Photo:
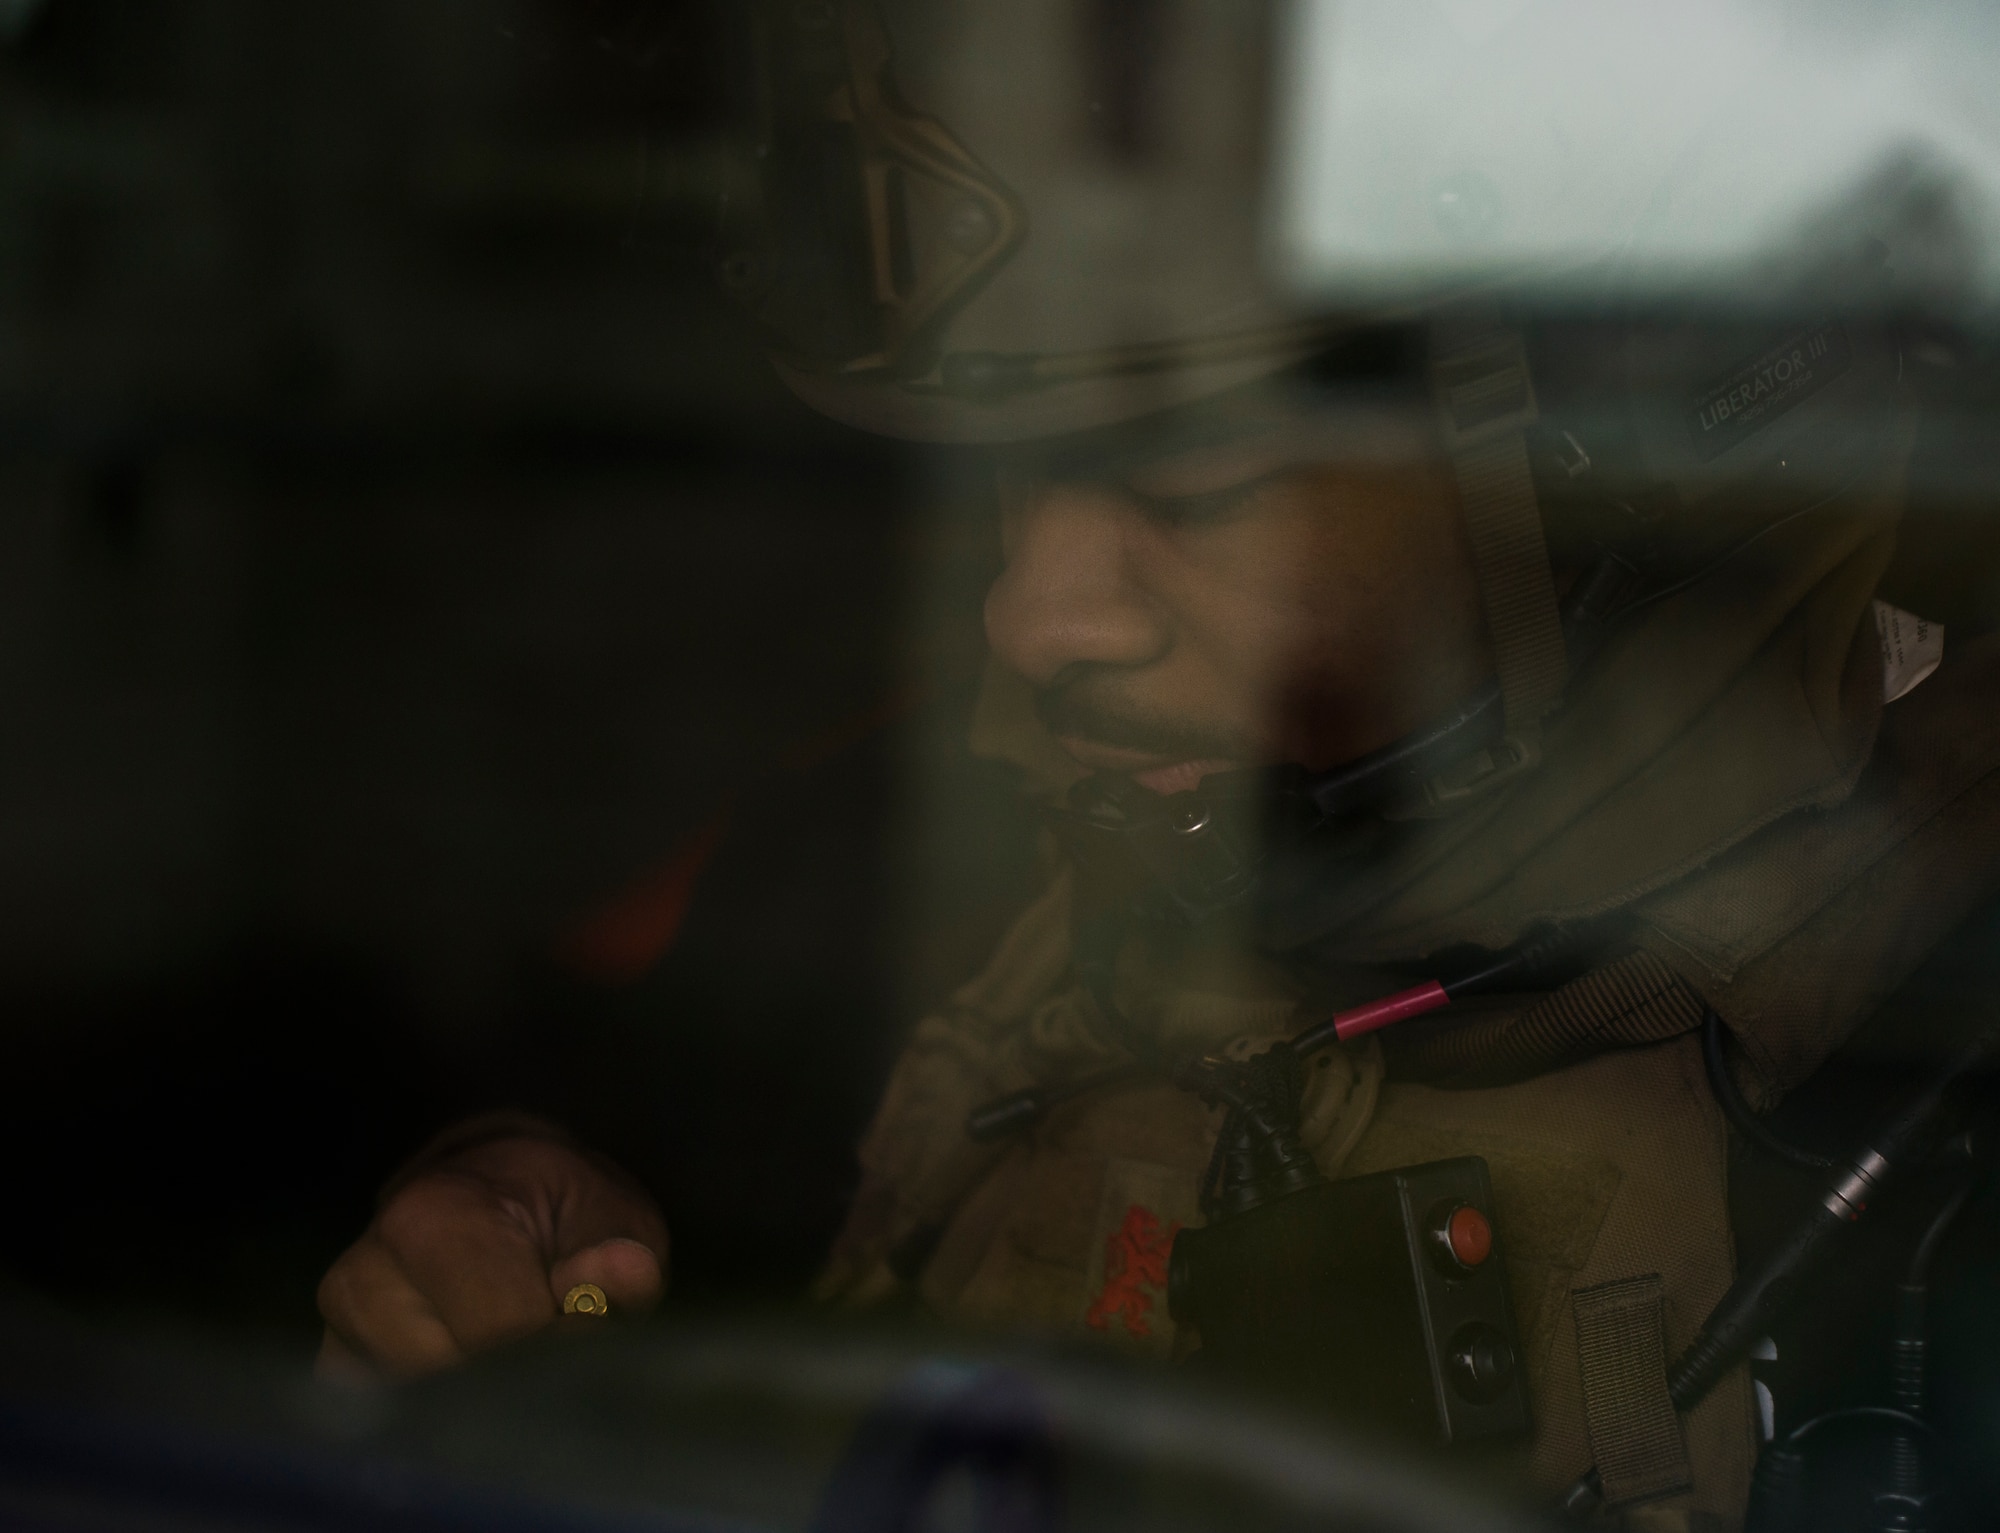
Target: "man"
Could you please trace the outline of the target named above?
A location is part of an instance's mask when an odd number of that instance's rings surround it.
[[[1686,1525],[1741,1517],[1759,1433],[1750,1375],[1736,1367],[1675,1423],[1634,1383],[1631,1356],[1604,1374],[1581,1334],[1621,1294],[1641,1361],[1683,1350],[1736,1271],[1726,1121],[1701,1054],[1705,1009],[1728,1023],[1734,1075],[1766,1104],[1805,1082],[1994,890],[2000,866],[1999,650],[1958,643],[1932,675],[1885,654],[1883,635],[1917,620],[1877,601],[1894,564],[1909,427],[1904,365],[1881,335],[1815,313],[1773,331],[1679,325],[1521,333],[1484,307],[1450,306],[1427,326],[1361,330],[1297,318],[1255,278],[1260,35],[1244,7],[1190,7],[1174,52],[1099,58],[1123,33],[1057,45],[1066,7],[909,7],[890,89],[888,36],[861,6],[773,8],[772,209],[723,276],[778,332],[781,370],[807,402],[864,428],[992,450],[1006,563],[984,613],[995,664],[974,733],[1063,813],[1065,854],[986,972],[916,1031],[862,1148],[863,1186],[819,1291],[853,1305],[905,1296],[963,1322],[1086,1336],[1165,1357],[1194,1343],[1165,1312],[1166,1250],[1212,1214],[1218,1136],[1241,1130],[1219,1073],[1347,1007],[1497,960],[1518,965],[1495,992],[1313,1054],[1295,1091],[1297,1143],[1326,1178],[1479,1155],[1489,1168],[1535,1427],[1506,1468],[1552,1490],[1597,1460],[1606,1498]],[[633,1310],[661,1297],[668,1230],[642,1189],[544,1123],[502,1117],[460,1125],[417,1158],[322,1287],[327,1365],[421,1374],[542,1326],[582,1284]],[[1048,1092],[1012,1137],[968,1134],[969,1115],[1019,1091]],[[812,177],[829,130],[859,173],[828,194]]]

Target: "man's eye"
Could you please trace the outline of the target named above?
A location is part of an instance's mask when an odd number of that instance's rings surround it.
[[[1265,478],[1257,478],[1215,490],[1187,496],[1137,495],[1148,517],[1166,525],[1179,526],[1197,525],[1219,521],[1248,507],[1265,485]]]

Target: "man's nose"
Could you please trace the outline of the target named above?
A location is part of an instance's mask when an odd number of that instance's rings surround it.
[[[1172,636],[1163,611],[1146,588],[1136,545],[1142,531],[1139,512],[1115,492],[1095,486],[1042,486],[1007,514],[1005,534],[1006,565],[984,603],[986,632],[997,657],[1036,686],[1049,685],[1068,666],[1082,662],[1127,667],[1143,665],[1167,652]]]

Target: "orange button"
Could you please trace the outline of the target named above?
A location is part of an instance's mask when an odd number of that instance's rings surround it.
[[[1447,1243],[1454,1258],[1466,1267],[1476,1267],[1488,1259],[1492,1249],[1492,1230],[1489,1220],[1475,1207],[1465,1205],[1455,1209],[1446,1224]]]

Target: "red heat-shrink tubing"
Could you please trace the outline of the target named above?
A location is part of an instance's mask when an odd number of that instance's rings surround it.
[[[1433,1011],[1450,1004],[1450,997],[1440,982],[1433,980],[1418,986],[1336,1014],[1333,1019],[1336,1038],[1346,1041],[1406,1019]]]

